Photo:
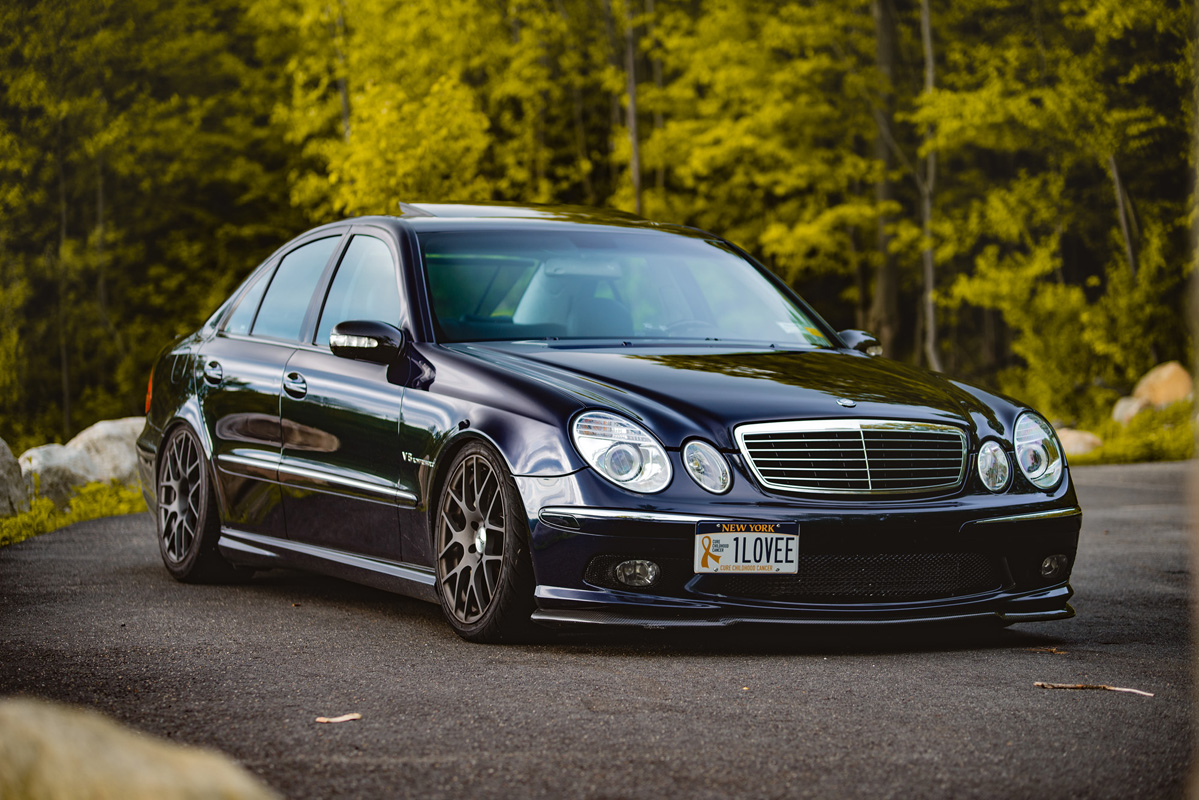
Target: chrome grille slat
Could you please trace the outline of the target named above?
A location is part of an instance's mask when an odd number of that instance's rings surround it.
[[[965,479],[967,449],[965,432],[951,425],[858,419],[747,424],[733,431],[743,457],[763,487],[792,492],[824,494],[918,494],[956,489]]]

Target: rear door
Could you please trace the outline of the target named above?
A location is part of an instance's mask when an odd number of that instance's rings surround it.
[[[219,331],[201,347],[197,361],[197,390],[212,450],[217,492],[224,526],[237,530],[279,537],[287,536],[277,475],[283,440],[279,412],[285,366],[297,347],[313,294],[343,233],[326,233],[322,236],[301,240],[281,255],[247,287]]]

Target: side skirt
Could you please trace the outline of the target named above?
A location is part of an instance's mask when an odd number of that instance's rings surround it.
[[[439,602],[434,572],[430,568],[361,555],[315,545],[238,531],[224,528],[217,544],[222,555],[232,563],[260,568],[296,568],[320,573],[435,603]]]

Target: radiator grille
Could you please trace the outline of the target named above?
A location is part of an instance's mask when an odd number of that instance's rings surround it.
[[[740,598],[795,602],[903,602],[970,595],[1003,588],[1001,574],[991,558],[979,553],[908,553],[904,554],[842,554],[800,555],[798,574],[757,576],[721,575],[705,576],[695,589],[700,592]]]
[[[961,429],[947,425],[879,420],[828,420],[753,424],[741,426],[735,432],[740,450],[760,483],[767,488],[792,492],[828,494],[915,494],[959,488],[965,475],[966,437]]]

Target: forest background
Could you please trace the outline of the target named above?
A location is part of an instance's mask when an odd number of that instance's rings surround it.
[[[350,215],[397,212],[398,201],[501,200],[606,205],[709,230],[743,245],[812,301],[835,326],[872,329],[890,354],[1016,395],[1067,425],[1098,421],[1151,365],[1193,358],[1185,289],[1191,272],[1194,94],[1193,8],[1176,0],[435,0],[10,0],[0,7],[0,436],[16,451],[69,436],[98,419],[139,414],[153,357],[171,338],[194,328],[270,251],[311,225]]]

